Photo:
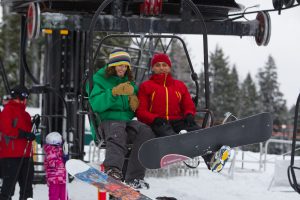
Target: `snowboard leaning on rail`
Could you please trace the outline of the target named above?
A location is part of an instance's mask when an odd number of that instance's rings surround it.
[[[263,142],[267,140],[271,137],[273,123],[271,113],[261,113],[256,115],[219,125],[182,134],[151,139],[142,144],[139,150],[139,160],[144,167],[150,169],[155,169],[167,166],[171,164],[207,154],[208,153],[217,151],[223,144],[232,147],[230,148],[246,145]]]
[[[150,200],[152,199],[148,197],[119,181],[96,169],[90,166],[84,162],[80,160],[75,159],[71,159],[67,161],[66,166],[67,172],[71,175],[80,180],[84,182],[92,185],[98,188],[99,189],[104,190],[107,192],[116,199],[125,200]]]

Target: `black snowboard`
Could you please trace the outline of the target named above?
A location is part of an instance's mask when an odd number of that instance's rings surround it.
[[[152,139],[142,144],[139,150],[139,160],[144,167],[150,169],[156,169],[181,161],[191,158],[207,154],[208,153],[217,151],[222,145],[227,145],[231,147],[234,147],[263,142],[269,139],[272,133],[272,124],[273,126],[272,118],[270,113],[262,113],[245,118],[224,124],[211,127],[211,128],[202,129],[183,134]]]

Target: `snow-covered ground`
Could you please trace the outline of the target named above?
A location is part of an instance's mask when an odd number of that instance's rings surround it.
[[[287,186],[276,186],[276,182],[271,183],[274,176],[274,161],[283,159],[280,156],[268,155],[267,158],[266,170],[258,164],[259,153],[244,152],[244,160],[252,162],[244,162],[243,169],[240,160],[242,154],[240,150],[237,154],[237,161],[234,168],[233,174],[230,175],[229,170],[230,162],[227,166],[220,174],[213,173],[204,168],[203,161],[198,168],[197,173],[192,176],[186,176],[163,178],[146,178],[146,181],[150,183],[150,190],[142,190],[141,192],[153,199],[158,196],[170,196],[175,197],[179,200],[209,200],[213,199],[232,200],[285,200],[295,200],[300,198],[300,195],[292,190],[287,181],[282,183]],[[68,190],[71,200],[97,200],[97,189],[85,183],[75,180],[72,183],[68,184]],[[34,200],[48,200],[48,189],[46,185],[34,185]],[[276,177],[286,177],[286,170],[281,171]],[[18,188],[16,188],[16,192],[13,200],[18,200]]]

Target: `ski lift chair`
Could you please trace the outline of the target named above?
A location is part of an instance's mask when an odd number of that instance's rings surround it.
[[[149,75],[150,69],[144,67],[140,67],[141,63],[140,61],[142,56],[147,53],[149,57],[155,52],[154,49],[161,43],[162,47],[162,51],[167,52],[170,44],[174,38],[180,41],[182,45],[185,52],[190,69],[191,73],[191,77],[195,84],[196,89],[196,93],[193,99],[195,105],[197,108],[199,96],[199,88],[198,77],[193,68],[186,46],[183,40],[179,36],[173,35],[143,35],[137,34],[133,35],[119,34],[111,34],[113,35],[108,35],[104,37],[100,40],[95,52],[93,59],[93,63],[95,63],[96,57],[99,53],[101,46],[105,46],[104,41],[113,38],[141,38],[141,42],[139,45],[138,56],[138,60],[135,66],[133,63],[133,68],[135,68],[135,79],[139,74],[139,69],[143,70],[142,76],[136,81],[142,82],[145,78],[145,74],[147,74],[147,69]],[[98,128],[101,122],[100,118],[97,113],[93,112],[93,111],[88,101],[88,110],[89,110],[88,114],[91,125],[95,132],[95,141],[98,147],[105,149],[105,136],[101,128]],[[197,110],[197,115],[201,115],[204,116],[200,126],[203,128],[210,127],[213,125],[214,121],[213,113],[208,109],[203,109]],[[90,69],[86,75],[86,82],[89,77],[90,89],[93,86],[92,77],[93,76],[92,69]],[[170,43],[165,48],[162,43],[161,38],[166,38],[171,39]],[[145,43],[146,43],[145,39],[149,39],[150,46],[148,50],[144,52]],[[128,159],[124,162],[123,174],[126,170]],[[128,152],[130,153],[131,148],[132,144],[128,144]],[[150,61],[148,57],[147,66],[149,66]],[[152,39],[158,39],[153,42]],[[206,95],[205,97],[206,101],[207,101]],[[131,51],[127,49],[127,51]]]
[[[299,178],[297,181],[297,177],[295,171],[296,170],[300,170],[300,167],[295,166],[295,152],[300,149],[296,149],[296,141],[297,137],[296,137],[298,129],[297,127],[298,123],[298,114],[300,99],[300,93],[299,95],[296,102],[295,111],[294,121],[293,136],[292,143],[291,158],[290,165],[287,172],[289,182],[291,186],[296,192],[300,194],[300,189]]]

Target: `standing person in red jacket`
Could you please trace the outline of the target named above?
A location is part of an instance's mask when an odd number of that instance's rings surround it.
[[[10,99],[10,95],[4,95],[2,98],[1,102],[3,107],[8,103]],[[3,178],[1,170],[2,162],[1,157],[0,160],[0,178],[2,183],[2,178]],[[0,116],[1,114],[1,108],[0,110]],[[1,186],[0,189],[1,191]],[[1,115],[0,117],[1,119]]]
[[[148,81],[143,82],[140,86],[138,94],[138,98],[140,103],[136,113],[138,120],[145,123],[151,127],[155,134],[159,137],[177,134],[182,130],[191,131],[201,129],[196,123],[194,117],[196,109],[186,85],[182,81],[174,79],[171,74],[171,68],[172,64],[168,55],[161,53],[154,55],[151,61],[151,63],[153,74]],[[209,154],[203,156],[205,162],[208,168],[216,172],[220,172],[228,159],[230,155],[230,148],[227,146],[223,146],[218,152]]]
[[[24,200],[33,196],[32,182],[33,178],[33,164],[31,150],[32,146],[32,142],[35,138],[35,136],[31,131],[32,124],[30,115],[25,111],[27,99],[29,95],[29,90],[25,87],[20,85],[15,87],[11,91],[11,99],[5,106],[0,117],[0,157],[2,160],[2,165],[3,183],[0,195],[0,200],[10,200],[14,193],[15,185],[18,180],[20,188],[20,200]]]

